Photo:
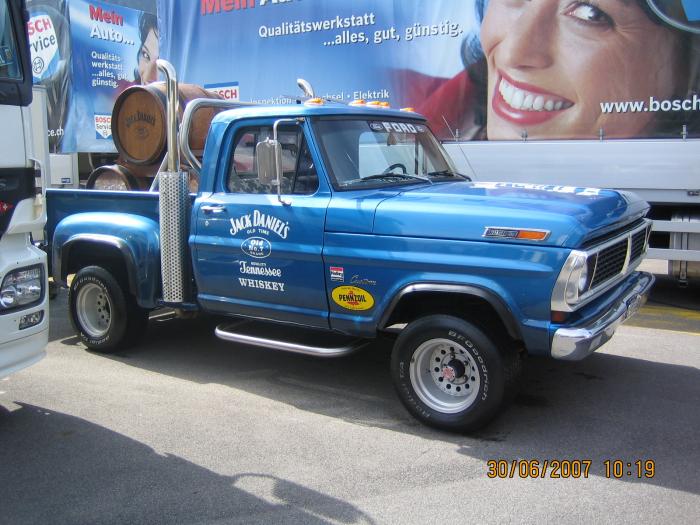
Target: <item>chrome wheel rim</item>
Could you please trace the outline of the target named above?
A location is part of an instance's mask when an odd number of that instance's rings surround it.
[[[479,392],[481,382],[476,361],[472,355],[463,345],[448,339],[432,339],[423,343],[415,350],[409,368],[411,385],[421,401],[434,410],[449,414],[461,412],[471,406],[475,401]],[[467,341],[468,346],[472,345]]]
[[[76,302],[77,316],[81,327],[89,337],[97,339],[104,337],[108,333],[111,323],[111,315],[112,305],[109,296],[105,292],[103,288],[96,284],[92,283],[88,283],[79,290]]]

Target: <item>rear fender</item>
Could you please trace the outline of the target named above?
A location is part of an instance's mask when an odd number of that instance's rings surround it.
[[[139,215],[121,213],[99,212],[97,213],[79,213],[66,217],[57,225],[53,238],[51,251],[54,281],[65,285],[68,275],[78,269],[95,263],[106,253],[118,253],[125,269],[130,293],[134,295],[139,305],[144,308],[154,308],[161,289],[160,270],[159,226],[157,222]],[[80,247],[80,260],[71,259],[71,254],[77,254],[77,247]]]

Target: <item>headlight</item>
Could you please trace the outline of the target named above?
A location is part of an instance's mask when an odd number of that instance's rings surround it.
[[[575,250],[571,252],[564,265],[556,282],[552,297],[552,311],[572,311],[575,307],[579,300],[590,288],[594,272],[597,255]]]
[[[7,274],[2,283],[0,290],[0,312],[7,310],[18,308],[39,302],[43,296],[43,289],[44,283],[42,267],[38,265],[33,267],[17,269]]]

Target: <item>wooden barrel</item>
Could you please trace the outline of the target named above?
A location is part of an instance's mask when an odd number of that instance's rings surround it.
[[[92,171],[86,182],[86,189],[121,191],[136,190],[147,189],[141,179],[138,179],[127,167],[117,164],[101,166]]]
[[[116,99],[112,115],[112,133],[115,145],[119,153],[126,161],[138,165],[158,164],[164,157],[167,144],[167,103],[165,82],[158,82],[142,86],[132,86],[123,91]],[[202,107],[193,116],[189,137],[190,148],[195,152],[203,150],[210,122],[220,109]],[[192,84],[179,84],[179,99],[178,118],[180,119],[188,102],[196,98],[209,98],[222,99],[219,95]]]
[[[126,166],[118,162],[116,164],[100,166],[92,171],[86,182],[86,189],[121,191],[138,191],[149,190],[157,173],[157,165],[143,166],[132,165]],[[188,186],[190,193],[197,193],[199,184],[199,175],[190,168],[184,166],[184,171],[188,174],[189,180]]]

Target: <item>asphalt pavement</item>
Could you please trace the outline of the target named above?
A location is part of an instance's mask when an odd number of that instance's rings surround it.
[[[661,280],[651,301],[632,323],[625,325],[602,350],[578,364],[530,358],[520,395],[500,417],[480,432],[466,436],[431,430],[411,418],[395,396],[389,374],[389,347],[380,343],[352,356],[329,361],[221,342],[212,334],[217,319],[180,320],[165,311],[154,315],[140,347],[111,356],[88,353],[73,334],[67,319],[65,290],[51,305],[51,334],[47,357],[37,365],[0,381],[0,524],[52,523],[299,523],[304,524],[417,523],[699,523],[700,514],[700,292]],[[589,466],[586,476],[553,478],[551,467],[543,478],[519,478],[521,460],[577,460]],[[504,460],[517,468],[513,478],[488,478],[490,460]],[[653,476],[638,478],[636,460],[653,460]],[[619,480],[606,471],[605,460],[622,460]]]

